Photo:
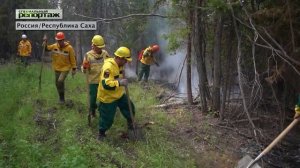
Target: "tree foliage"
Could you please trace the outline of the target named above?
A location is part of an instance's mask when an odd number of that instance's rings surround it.
[[[174,0],[144,1],[130,0],[126,1],[106,0],[101,1],[95,0],[79,0],[75,1],[69,0],[63,0],[61,6],[64,13],[64,20],[96,20],[98,25],[97,31],[80,31],[80,33],[72,31],[66,31],[67,37],[73,44],[80,40],[83,53],[90,49],[90,40],[94,34],[101,34],[105,39],[107,48],[111,54],[118,47],[123,45],[133,48],[133,53],[156,41],[160,38],[165,38],[168,42],[168,50],[174,52],[179,49],[182,50],[187,43],[187,36],[191,33],[195,35],[196,30],[199,32],[197,36],[192,36],[192,41],[199,37],[200,42],[193,42],[192,54],[196,60],[200,57],[205,67],[205,85],[210,86],[214,85],[213,81],[215,68],[213,61],[217,55],[220,57],[221,79],[220,93],[227,82],[228,86],[227,95],[228,100],[230,97],[230,89],[236,82],[234,80],[237,70],[235,67],[237,46],[235,36],[232,32],[233,28],[233,19],[237,22],[238,33],[241,37],[242,42],[241,49],[242,53],[241,64],[245,87],[251,92],[251,88],[258,87],[262,92],[260,85],[256,85],[257,74],[261,75],[259,81],[265,78],[271,77],[277,81],[286,84],[287,89],[293,92],[298,85],[293,82],[288,82],[279,75],[275,75],[281,67],[294,66],[295,70],[287,74],[292,74],[297,75],[299,48],[299,25],[298,21],[300,2],[288,0],[273,1],[269,0],[257,1],[259,0],[242,1],[236,0],[232,1],[218,0],[199,0],[195,1],[183,0]],[[42,0],[22,1],[18,0],[14,1],[4,0],[0,8],[0,23],[5,26],[0,26],[0,45],[2,49],[0,52],[0,58],[5,59],[15,58],[17,43],[22,33],[26,33],[33,43],[35,53],[33,54],[37,57],[41,54],[40,45],[43,34],[47,33],[54,42],[55,31],[14,31],[14,27],[15,9],[53,8],[57,7],[58,0]],[[149,13],[162,11],[170,17],[168,27],[169,31],[162,36],[158,37],[158,32],[152,26],[161,26],[159,21],[149,17],[138,17],[138,16],[106,22],[100,20],[106,17],[106,19],[126,16],[135,13]],[[214,50],[217,38],[215,38],[217,21],[217,16],[221,16],[222,20],[220,30],[224,36],[220,36],[220,53],[214,56]],[[195,27],[195,19],[193,24],[189,26],[188,19],[191,10],[196,11],[192,18],[197,18],[200,24]],[[294,98],[289,98],[289,106],[294,103]],[[209,102],[211,93],[207,92],[206,98]],[[255,102],[260,102],[257,98],[248,100]],[[228,11],[232,6],[234,16]],[[75,14],[77,13],[89,17],[82,17]],[[164,3],[164,9],[158,7]],[[225,71],[231,69],[230,75]],[[196,65],[200,60],[191,63]],[[256,107],[259,103],[254,103]]]

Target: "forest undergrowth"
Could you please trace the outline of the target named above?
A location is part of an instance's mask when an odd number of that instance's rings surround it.
[[[145,90],[137,83],[130,83],[129,89],[133,101],[136,107],[136,121],[140,124],[146,123],[151,121],[153,124],[143,128],[145,133],[145,140],[141,141],[133,141],[121,138],[121,134],[126,131],[126,123],[124,118],[118,112],[112,128],[107,133],[107,138],[100,142],[96,139],[99,113],[96,119],[92,119],[92,125],[90,128],[87,123],[87,103],[86,86],[83,74],[78,72],[74,78],[68,76],[66,83],[66,103],[63,105],[58,104],[58,97],[55,89],[54,80],[54,74],[50,68],[44,67],[42,74],[42,83],[40,92],[38,88],[38,78],[41,65],[37,63],[26,67],[20,65],[12,64],[2,65],[0,68],[0,84],[1,88],[0,107],[0,167],[157,167],[199,167],[195,153],[189,146],[185,145],[175,137],[170,137],[170,130],[166,129],[171,127],[178,122],[171,119],[161,110],[149,110],[148,107],[157,103],[155,96],[155,87],[150,90]]]

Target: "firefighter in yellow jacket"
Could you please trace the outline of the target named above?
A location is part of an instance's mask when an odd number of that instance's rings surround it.
[[[154,56],[154,53],[160,50],[158,45],[152,45],[154,46],[149,46],[149,47],[142,51],[141,56],[142,54],[142,58],[140,60],[140,66],[138,76],[138,82],[139,80],[140,82],[144,75],[144,81],[147,83],[150,72],[150,67],[152,64],[156,64],[158,67],[159,65],[156,60]]]
[[[99,131],[98,138],[100,140],[107,135],[104,133],[112,126],[117,108],[118,106],[123,116],[127,119],[128,129],[133,129],[132,120],[129,109],[127,97],[125,94],[125,90],[124,86],[127,86],[128,82],[126,78],[123,78],[123,73],[124,73],[123,69],[125,64],[132,61],[131,55],[129,49],[125,47],[119,47],[115,52],[115,57],[113,58],[106,59],[102,68],[98,90],[97,98],[99,102],[100,101],[98,109],[100,113],[99,127]],[[133,108],[133,114],[135,113],[134,106],[132,102],[131,103]]]
[[[54,69],[55,73],[55,78],[56,86],[59,96],[59,103],[64,103],[65,101],[65,86],[64,82],[70,70],[71,72],[72,70],[72,76],[75,75],[76,71],[76,64],[75,53],[73,48],[70,44],[69,42],[65,41],[65,36],[63,32],[58,32],[55,37],[56,43],[49,45],[47,45],[47,38],[44,38],[44,43],[46,52],[47,51],[51,51],[52,63],[52,68]]]
[[[95,111],[97,107],[96,100],[97,102],[97,91],[99,83],[99,78],[102,66],[105,59],[109,58],[109,55],[107,51],[103,49],[105,45],[103,37],[99,35],[95,35],[92,39],[92,50],[89,51],[85,54],[84,59],[82,65],[82,71],[86,74],[89,91],[88,96],[89,94],[89,110],[93,117],[95,117]]]
[[[20,37],[23,39],[19,42],[18,49],[18,55],[20,58],[21,62],[27,66],[29,61],[30,56],[31,58],[32,47],[30,42],[27,38],[27,35],[24,34]]]

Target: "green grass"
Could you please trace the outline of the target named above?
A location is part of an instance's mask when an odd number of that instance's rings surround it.
[[[92,120],[92,127],[87,127],[87,101],[85,79],[82,73],[78,73],[73,79],[69,75],[66,81],[66,100],[74,103],[69,106],[63,106],[58,104],[58,98],[54,83],[54,74],[51,69],[44,67],[42,77],[42,89],[40,93],[38,90],[38,80],[40,65],[34,64],[26,68],[18,65],[11,64],[0,67],[0,141],[0,167],[57,167],[62,168],[77,167],[81,168],[90,167],[105,167],[109,168],[130,167],[146,168],[185,167],[196,167],[196,162],[192,155],[190,149],[186,148],[176,140],[170,139],[166,126],[172,126],[172,122],[168,118],[162,111],[148,108],[157,103],[155,96],[156,92],[154,87],[149,90],[144,90],[138,83],[131,83],[129,87],[130,95],[136,107],[136,121],[141,124],[152,121],[156,122],[149,129],[145,129],[145,141],[131,141],[120,138],[121,132],[126,132],[126,122],[120,113],[117,113],[113,126],[107,133],[107,138],[101,142],[97,141],[96,137],[98,130],[98,119]]]

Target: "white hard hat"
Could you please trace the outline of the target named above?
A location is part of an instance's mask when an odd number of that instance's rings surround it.
[[[23,39],[28,37],[26,36],[28,35],[23,34],[22,37]]]

